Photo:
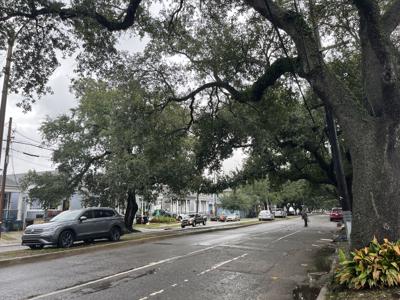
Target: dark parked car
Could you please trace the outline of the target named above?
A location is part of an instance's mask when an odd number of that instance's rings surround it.
[[[343,217],[342,208],[332,208],[331,212],[330,213],[330,221],[342,221],[343,219]]]
[[[217,215],[214,215],[210,216],[210,221],[218,221],[219,217]]]
[[[149,219],[147,215],[136,215],[136,224],[147,224],[149,221]]]
[[[27,227],[22,237],[22,245],[28,246],[32,249],[41,249],[45,245],[56,245],[63,248],[68,248],[72,246],[75,241],[81,240],[89,242],[96,238],[107,238],[112,241],[118,241],[123,234],[127,231],[124,222],[123,216],[119,215],[114,209],[108,208],[85,208],[85,209],[65,211],[51,219],[49,223],[31,225]]]
[[[198,224],[201,224],[206,225],[207,217],[200,214],[191,214],[184,216],[184,217],[181,221],[181,227],[184,228],[186,227],[184,226],[188,226],[190,225],[194,227]]]
[[[176,218],[176,213],[174,213],[161,209],[157,209],[153,212],[152,216],[155,217],[163,216],[166,217]]]

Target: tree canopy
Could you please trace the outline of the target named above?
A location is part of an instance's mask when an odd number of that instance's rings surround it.
[[[145,93],[134,80],[117,86],[110,86],[104,82],[87,79],[77,82],[74,87],[80,105],[67,114],[46,121],[41,128],[45,142],[56,148],[53,154],[53,161],[58,164],[58,173],[53,176],[53,180],[39,176],[27,178],[35,185],[29,194],[47,204],[46,192],[42,196],[36,195],[39,190],[51,190],[62,178],[64,189],[52,200],[56,202],[61,198],[69,195],[78,190],[83,196],[83,202],[87,205],[99,205],[117,207],[126,207],[127,214],[132,211],[128,204],[130,196],[132,205],[136,205],[135,195],[139,194],[151,201],[157,193],[166,189],[177,194],[190,188],[196,170],[191,146],[193,142],[182,128],[186,123],[187,115],[179,105],[170,105],[161,111],[154,108],[147,98]],[[126,224],[132,226],[132,217]],[[136,209],[131,214],[135,215]],[[42,181],[47,182],[44,186]]]

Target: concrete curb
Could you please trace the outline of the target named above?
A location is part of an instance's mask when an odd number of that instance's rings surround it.
[[[329,291],[328,286],[329,283],[327,283],[323,285],[320,291],[316,300],[326,300],[326,297]],[[337,257],[338,259],[338,247],[336,244],[336,249],[334,255],[334,257],[332,261],[330,270],[328,274],[333,275],[338,262]]]
[[[142,234],[141,238],[121,241],[114,243],[99,244],[91,246],[86,246],[81,248],[62,250],[52,253],[46,253],[26,256],[16,257],[0,260],[0,268],[18,264],[28,263],[63,257],[67,257],[107,249],[124,247],[130,245],[141,244],[154,241],[161,240],[173,237],[177,237],[185,235],[191,235],[224,230],[228,230],[252,226],[260,224],[259,222],[255,223],[251,222],[248,224],[228,225],[211,227],[202,229],[180,230],[175,232],[147,233]]]
[[[316,300],[325,300],[326,298],[326,297],[328,290],[327,285],[324,285],[321,289],[319,295],[318,293],[318,298],[317,296]]]

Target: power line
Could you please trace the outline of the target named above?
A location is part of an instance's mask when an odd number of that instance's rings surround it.
[[[34,154],[28,152],[17,150],[13,148],[10,148],[12,151],[20,153],[28,156],[40,158],[43,158],[51,160],[53,158],[46,156],[45,156]]]
[[[29,137],[23,134],[19,131],[16,129],[14,129],[14,132],[23,137],[27,139],[36,143],[39,143],[40,145],[41,141],[36,140]]]
[[[20,144],[34,147],[39,148],[45,150],[52,151],[56,151],[56,149],[45,147],[43,146],[30,143],[21,141],[13,140],[13,143],[18,144]]]
[[[20,157],[15,156],[15,159],[17,159],[31,164],[43,167],[49,168],[49,166],[47,165],[41,164],[34,162],[31,160],[27,160]]]

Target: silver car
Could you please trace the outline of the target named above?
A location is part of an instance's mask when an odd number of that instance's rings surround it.
[[[273,212],[275,217],[277,217],[286,218],[287,214],[286,211],[280,208],[278,208]]]
[[[58,247],[67,248],[71,247],[75,241],[82,240],[86,242],[90,242],[97,238],[107,238],[112,241],[118,241],[123,234],[127,231],[125,226],[123,217],[117,213],[114,209],[108,208],[84,208],[86,209],[65,211],[53,218],[48,223],[31,225],[27,227],[22,237],[22,245],[28,246],[32,249],[41,249],[45,245],[57,245]]]
[[[274,220],[275,217],[273,213],[269,210],[264,210],[260,211],[260,212],[258,216],[259,221],[268,220]]]

